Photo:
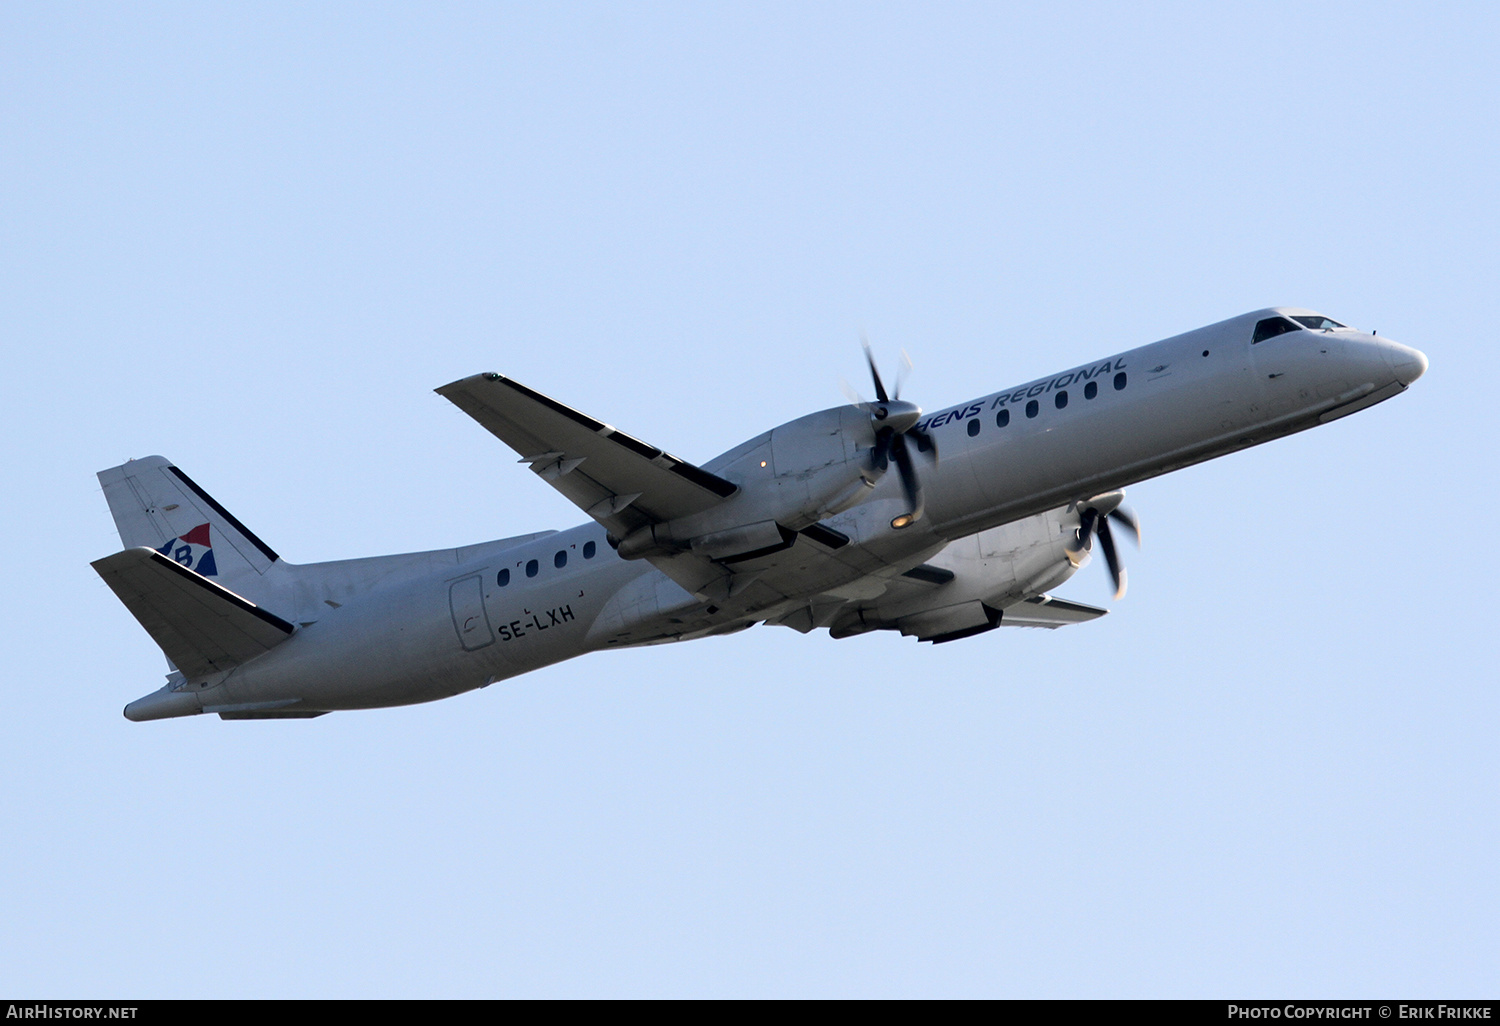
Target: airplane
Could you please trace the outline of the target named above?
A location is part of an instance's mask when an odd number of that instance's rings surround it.
[[[875,396],[791,420],[698,467],[497,373],[473,375],[435,389],[521,456],[521,462],[588,514],[586,524],[455,548],[303,565],[291,565],[171,462],[159,455],[133,460],[98,475],[125,549],[91,564],[169,659],[166,685],[124,706],[132,722],[214,713],[226,720],[309,718],[335,711],[406,705],[450,697],[590,652],[731,634],[762,623],[845,638],[883,629],[931,643],[953,642],[1007,626],[1054,628],[1096,619],[1107,610],[1051,595],[1100,549],[1119,598],[1127,585],[1113,529],[1140,538],[1122,490],[1136,482],[1336,420],[1399,395],[1428,369],[1423,353],[1300,307],[1259,310],[929,413],[886,388],[866,345]]]

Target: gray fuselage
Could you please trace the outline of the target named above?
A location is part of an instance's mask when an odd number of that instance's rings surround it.
[[[1400,393],[1426,369],[1425,356],[1402,345],[1351,329],[1290,331],[1254,342],[1256,325],[1268,318],[1310,313],[1282,308],[1251,313],[934,412],[922,418],[938,450],[917,456],[926,495],[926,516],[905,530],[891,526],[903,504],[894,473],[880,480],[865,501],[823,522],[893,574],[912,568],[955,540],[1323,423]],[[446,697],[606,647],[684,639],[740,629],[825,592],[858,587],[850,559],[802,566],[773,603],[751,608],[708,602],[684,589],[646,560],[622,560],[607,543],[604,528],[592,523],[507,546],[476,546],[466,562],[390,578],[370,588],[338,588],[338,574],[314,575],[317,565],[288,568],[304,574],[296,589],[298,631],[286,643],[216,678],[198,683],[179,699],[206,710],[294,704],[300,709],[333,710],[409,704]],[[704,465],[744,489],[757,487],[756,475],[774,474],[773,430]],[[853,464],[867,455],[852,443],[841,457]]]

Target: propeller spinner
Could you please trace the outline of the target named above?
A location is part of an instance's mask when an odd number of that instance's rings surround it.
[[[1112,534],[1110,522],[1115,521],[1129,534],[1136,545],[1140,545],[1140,527],[1138,518],[1129,508],[1122,505],[1124,493],[1117,491],[1097,496],[1082,503],[1079,527],[1066,547],[1070,559],[1077,565],[1082,561],[1083,555],[1091,549],[1094,537],[1098,537],[1115,590],[1114,600],[1120,600],[1126,592],[1127,576],[1119,558]]]
[[[936,457],[935,443],[930,433],[915,426],[922,416],[922,409],[915,404],[898,399],[903,375],[898,375],[895,395],[888,394],[867,340],[862,345],[870,368],[877,399],[873,402],[866,402],[853,395],[854,404],[869,413],[875,433],[875,444],[871,451],[871,470],[877,478],[884,474],[893,459],[896,464],[910,512],[893,520],[893,526],[905,528],[921,518],[924,511],[923,492],[912,455],[906,440],[909,436],[925,449],[930,447]],[[910,361],[903,352],[904,370],[911,368]]]

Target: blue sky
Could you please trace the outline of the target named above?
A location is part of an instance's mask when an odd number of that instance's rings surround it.
[[[10,5],[0,12],[0,308],[6,341],[0,416],[11,475],[0,762],[0,989],[15,994],[179,996],[871,995],[1110,996],[1493,996],[1500,981],[1494,588],[1497,270],[1496,17],[1490,4],[1094,5]],[[125,722],[120,707],[162,682],[162,656],[87,565],[120,547],[93,472],[133,456],[165,453],[294,563],[449,545],[579,522],[578,513],[431,388],[482,369],[500,371],[697,462],[786,419],[841,402],[840,377],[862,384],[861,330],[890,368],[902,347],[916,360],[906,395],[932,409],[1276,302],[1304,305],[1425,350],[1432,369],[1406,396],[1323,428],[1131,488],[1146,547],[1126,552],[1132,591],[1103,621],[1053,632],[1003,631],[937,648],[886,635],[838,642],[768,627],[712,641],[587,657],[436,705],[283,723]],[[1060,593],[1105,605],[1106,574],[1093,566]]]

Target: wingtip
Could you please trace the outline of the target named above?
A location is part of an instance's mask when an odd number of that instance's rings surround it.
[[[503,375],[493,372],[480,372],[450,382],[434,388],[434,392],[447,398],[450,392],[461,391],[463,387],[476,382],[493,382],[506,380]]]

